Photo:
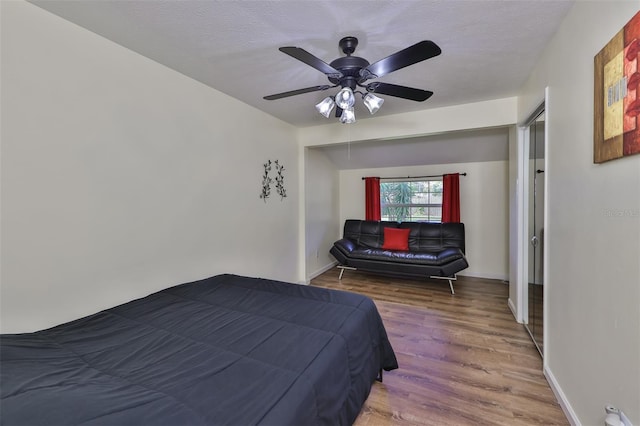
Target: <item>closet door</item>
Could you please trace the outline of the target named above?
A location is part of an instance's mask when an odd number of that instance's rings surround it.
[[[528,235],[529,239],[528,256],[528,321],[527,328],[541,355],[543,354],[544,337],[543,332],[543,310],[544,288],[543,276],[544,238],[544,182],[545,148],[544,134],[545,126],[543,109],[529,125],[529,157],[528,190],[529,206]]]

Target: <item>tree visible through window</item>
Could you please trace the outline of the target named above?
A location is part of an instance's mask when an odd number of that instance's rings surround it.
[[[442,192],[443,186],[442,179],[435,179],[416,181],[403,181],[381,182],[380,187],[381,220],[404,222],[417,222],[421,221],[432,222],[441,222],[442,206]]]

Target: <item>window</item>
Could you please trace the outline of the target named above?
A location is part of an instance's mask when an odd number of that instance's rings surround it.
[[[404,222],[416,222],[420,221],[435,222],[441,222],[442,208],[442,199],[443,183],[441,178],[434,178],[434,179],[415,181],[403,181],[381,182],[380,187],[381,220]]]

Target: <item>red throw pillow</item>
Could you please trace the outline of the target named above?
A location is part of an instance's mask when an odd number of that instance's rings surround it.
[[[384,242],[381,248],[388,250],[399,250],[408,251],[409,249],[408,239],[410,231],[410,229],[404,229],[392,228],[384,227]]]

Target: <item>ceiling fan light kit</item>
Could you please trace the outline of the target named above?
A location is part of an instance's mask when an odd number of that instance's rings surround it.
[[[372,115],[376,113],[380,108],[384,102],[384,99],[374,95],[372,93],[368,93],[363,96],[363,102],[364,104]]]
[[[384,99],[372,94],[376,93],[421,102],[432,96],[433,92],[419,89],[376,81],[365,84],[367,80],[378,78],[400,69],[439,55],[442,51],[434,42],[426,40],[422,41],[371,64],[365,59],[353,55],[358,43],[358,38],[349,36],[340,40],[339,46],[346,56],[336,59],[329,64],[325,62],[301,48],[295,47],[280,47],[280,51],[324,73],[333,85],[321,85],[265,96],[265,100],[273,100],[296,95],[318,91],[322,91],[337,87],[342,87],[336,95],[327,97],[315,106],[317,111],[328,119],[333,108],[337,106],[337,115],[341,123],[349,124],[355,122],[355,93],[360,94],[366,107],[371,114],[377,113],[383,103]],[[366,92],[358,91],[358,87],[363,88]]]
[[[349,87],[344,87],[336,94],[335,98],[335,102],[338,107],[344,110],[345,109],[352,108],[355,104],[355,98],[353,90]]]
[[[329,118],[330,115],[332,111],[336,104],[335,103],[332,97],[327,97],[324,99],[319,103],[315,106],[317,110],[319,113],[327,118]]]
[[[355,117],[355,113],[353,107],[342,110],[339,121],[344,124],[350,124],[355,122],[356,121]]]

